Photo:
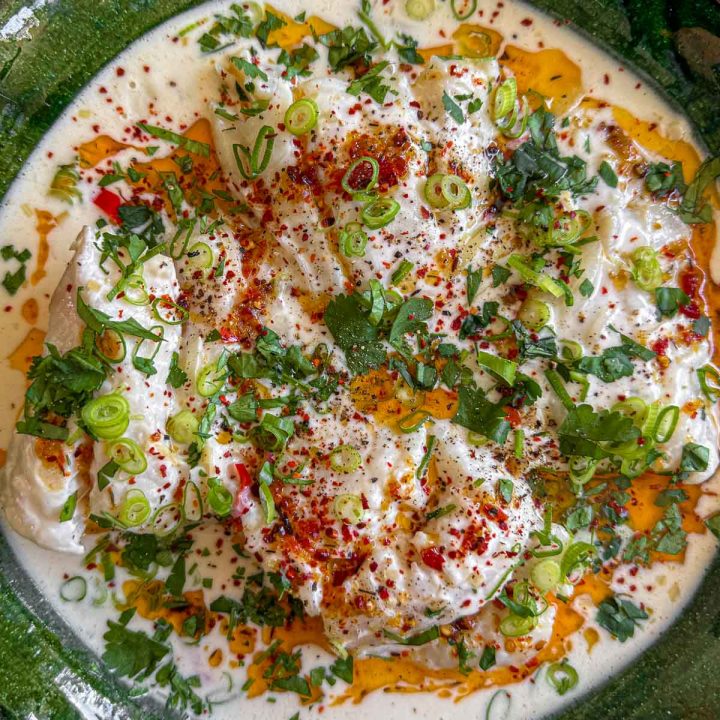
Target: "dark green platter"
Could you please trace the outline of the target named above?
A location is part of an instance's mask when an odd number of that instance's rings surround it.
[[[33,7],[38,21],[26,39],[0,39],[0,198],[42,135],[81,88],[107,62],[141,34],[175,14],[202,3],[197,0],[46,0],[24,1],[0,0],[0,28],[23,7]],[[131,699],[126,688],[116,681],[70,632],[25,577],[0,532],[0,717],[40,720],[170,718],[170,712],[145,700]],[[652,79],[692,120],[699,136],[713,154],[720,152],[720,4],[713,0],[538,0],[531,4],[557,16]],[[720,720],[720,689],[716,674],[720,661],[720,558],[718,554],[691,606],[661,640],[621,675],[559,716],[566,720]],[[453,711],[462,714],[462,704]]]

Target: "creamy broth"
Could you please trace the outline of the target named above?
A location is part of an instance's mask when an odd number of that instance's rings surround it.
[[[692,499],[684,506],[688,543],[682,562],[666,558],[645,568],[623,563],[604,587],[589,582],[586,593],[580,584],[570,604],[583,629],[569,634],[552,660],[565,656],[578,673],[579,684],[561,698],[545,678],[547,664],[523,668],[524,681],[511,674],[468,681],[466,688],[455,672],[436,668],[425,673],[407,657],[390,662],[367,655],[356,662],[353,687],[340,680],[308,708],[300,708],[296,694],[262,691],[262,677],[241,691],[253,654],[275,638],[258,632],[252,641],[235,635],[229,649],[221,619],[195,644],[173,634],[170,639],[179,671],[186,676],[197,674],[203,682],[200,694],[213,702],[213,717],[232,718],[240,712],[251,718],[310,716],[322,711],[331,718],[365,717],[377,711],[389,719],[408,716],[446,719],[459,712],[493,718],[538,718],[571,702],[608,679],[656,640],[688,602],[716,550],[716,542],[700,521],[718,511],[718,478],[687,487]],[[92,201],[100,174],[91,174],[91,164],[105,172],[113,159],[126,165],[131,157],[153,163],[132,146],[133,127],[142,120],[184,133],[210,115],[209,104],[216,101],[218,55],[201,55],[197,41],[215,13],[226,11],[230,3],[210,3],[173,19],[137,41],[110,64],[82,92],[44,138],[9,191],[0,210],[1,243],[32,251],[27,282],[14,297],[4,296],[0,325],[9,353],[1,366],[6,389],[0,401],[0,446],[7,447],[13,426],[22,409],[25,373],[31,357],[41,353],[50,297],[71,257],[71,246],[82,225],[94,225],[101,214]],[[688,122],[654,93],[642,80],[563,26],[517,2],[482,3],[471,21],[497,32],[507,47],[505,64],[515,71],[519,83],[553,97],[555,79],[546,68],[558,68],[566,86],[556,95],[552,109],[561,114],[583,96],[588,109],[595,100],[619,106],[628,112],[600,106],[596,112],[618,123],[647,153],[682,161],[690,177],[700,159]],[[107,621],[118,618],[112,599],[132,596],[134,580],[119,568],[109,594],[96,565],[87,568],[79,557],[42,549],[7,529],[11,546],[39,590],[94,652],[102,653]],[[230,579],[244,563],[250,575],[255,565],[237,556],[230,533],[210,523],[193,532],[196,543],[188,558],[188,588],[199,588],[205,578],[205,603],[242,588],[243,581]],[[420,49],[449,45],[458,23],[443,2],[427,22],[410,21],[401,2],[378,3],[373,15],[386,36],[407,32],[418,40]],[[596,606],[609,589],[645,604],[650,616],[631,640],[621,644],[595,622]],[[292,18],[302,11],[340,27],[357,22],[355,5],[318,0],[279,0],[273,5]],[[70,163],[78,153],[85,159],[87,179],[78,185],[85,202],[70,205],[46,194],[59,164]],[[288,639],[303,646],[303,672],[333,663],[333,656],[315,617]],[[659,517],[652,503],[657,490],[638,491],[638,526],[649,530]],[[79,574],[87,579],[88,594],[79,602],[64,602],[58,593],[65,579]],[[695,231],[694,237],[704,243],[704,268],[720,279],[720,266],[707,267],[715,226]],[[611,195],[601,182],[595,204],[612,203]],[[600,406],[611,404],[610,389],[596,388]],[[135,617],[132,628],[151,628],[150,621]],[[579,327],[568,324],[563,334],[573,338]],[[705,436],[716,458],[716,435]],[[139,600],[138,615],[153,615]],[[158,140],[160,158],[171,150]],[[282,334],[283,319],[276,317],[274,326]],[[169,615],[170,623],[182,623],[183,617]],[[124,142],[117,147],[99,135]],[[623,227],[623,243],[633,231]],[[611,298],[621,293],[611,287]],[[163,699],[163,689],[152,689]]]

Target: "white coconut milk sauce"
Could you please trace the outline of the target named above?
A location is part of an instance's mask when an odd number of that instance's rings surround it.
[[[30,328],[20,312],[27,300],[36,298],[40,309],[36,327],[46,327],[48,299],[70,257],[70,246],[82,224],[94,224],[99,214],[91,202],[69,206],[45,195],[58,164],[72,161],[75,147],[102,132],[119,138],[127,127],[148,116],[149,101],[169,127],[182,128],[207,115],[214,77],[213,58],[200,56],[193,31],[178,40],[178,31],[222,11],[229,3],[210,3],[173,19],[137,41],[98,75],[49,131],[9,191],[0,210],[0,243],[33,250],[33,263],[38,252],[35,209],[44,209],[62,218],[49,235],[49,257],[44,276],[9,300],[0,317],[0,329],[7,349],[18,347]],[[497,687],[475,692],[458,706],[433,694],[389,694],[375,691],[357,705],[348,702],[332,707],[332,693],[316,707],[300,710],[301,717],[314,716],[321,707],[324,715],[333,718],[367,717],[379,712],[389,720],[412,715],[419,718],[449,718],[458,714],[483,718],[493,697],[489,718],[539,718],[586,693],[617,672],[658,638],[692,596],[715,550],[715,540],[707,533],[690,535],[684,563],[658,563],[631,576],[615,573],[613,589],[650,601],[652,615],[632,641],[621,644],[593,624],[594,607],[585,595],[575,600],[574,608],[589,618],[588,626],[599,631],[599,640],[590,648],[580,632],[575,635],[568,659],[581,677],[576,688],[561,698],[545,680],[543,667],[522,683],[507,686],[499,696]],[[495,3],[480,1],[478,23],[498,30],[507,41],[529,51],[560,47],[581,69],[585,95],[620,104],[637,117],[658,124],[666,138],[692,140],[689,124],[632,73],[561,25],[516,2]],[[79,558],[43,550],[7,530],[15,554],[41,592],[92,650],[101,654],[107,620],[118,617],[110,597],[105,597],[96,573],[85,571]],[[202,693],[213,700],[214,717],[287,718],[299,710],[296,695],[271,693],[249,701],[241,690],[245,670],[232,665],[218,626],[195,645],[187,645],[174,634],[171,639],[180,671],[185,675],[198,674],[203,682]],[[223,530],[209,526],[195,546],[212,548],[207,556],[193,552],[187,567],[197,566],[189,576],[212,579],[212,588],[206,588],[207,602],[221,594],[231,595],[238,560],[226,540],[220,550],[215,549]],[[422,47],[438,45],[441,26],[449,36],[455,23],[445,4],[425,24],[408,20],[399,1],[374,8],[388,36],[396,30],[412,34]],[[0,399],[0,446],[6,447],[22,401],[25,381],[6,359],[0,366],[6,391]],[[280,0],[275,7],[293,17],[304,9],[339,26],[356,21],[354,3],[333,3],[328,0]],[[82,573],[88,578],[88,595],[80,602],[62,602],[58,593],[64,578]],[[705,517],[717,509],[718,480],[706,484],[697,510]],[[331,663],[330,656],[312,646],[303,651],[304,670]],[[208,658],[219,648],[223,659],[214,669],[209,666]],[[135,618],[132,627],[149,628],[151,623]]]

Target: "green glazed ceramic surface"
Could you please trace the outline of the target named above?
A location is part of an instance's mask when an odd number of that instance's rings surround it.
[[[21,11],[32,20],[19,36],[7,37],[0,32],[0,197],[6,190],[37,142],[83,85],[103,66],[138,36],[175,14],[202,3],[196,0],[0,0],[0,29]],[[174,715],[147,700],[130,697],[127,689],[112,677],[35,592],[0,533],[0,717],[66,720],[73,718],[118,718],[154,720]],[[692,120],[699,136],[711,153],[720,153],[720,4],[712,0],[538,0],[531,4],[556,16],[650,77]],[[720,716],[720,691],[717,679],[720,653],[720,559],[718,554],[695,598],[678,622],[625,672],[559,716],[565,720],[717,720]],[[453,711],[462,716],[462,706]]]

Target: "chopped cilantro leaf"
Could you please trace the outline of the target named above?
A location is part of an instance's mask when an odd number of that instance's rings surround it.
[[[458,124],[464,124],[465,118],[462,108],[445,92],[443,92],[442,101],[444,107],[449,116]]]
[[[600,603],[596,619],[599,625],[607,630],[622,642],[634,636],[635,630],[639,625],[639,621],[647,619],[648,615],[645,611],[635,605],[631,601],[614,596]]]
[[[506,418],[503,405],[497,405],[487,400],[484,392],[480,389],[474,389],[466,387],[460,387],[458,394],[458,409],[451,421],[502,445],[506,440],[511,427]]]

